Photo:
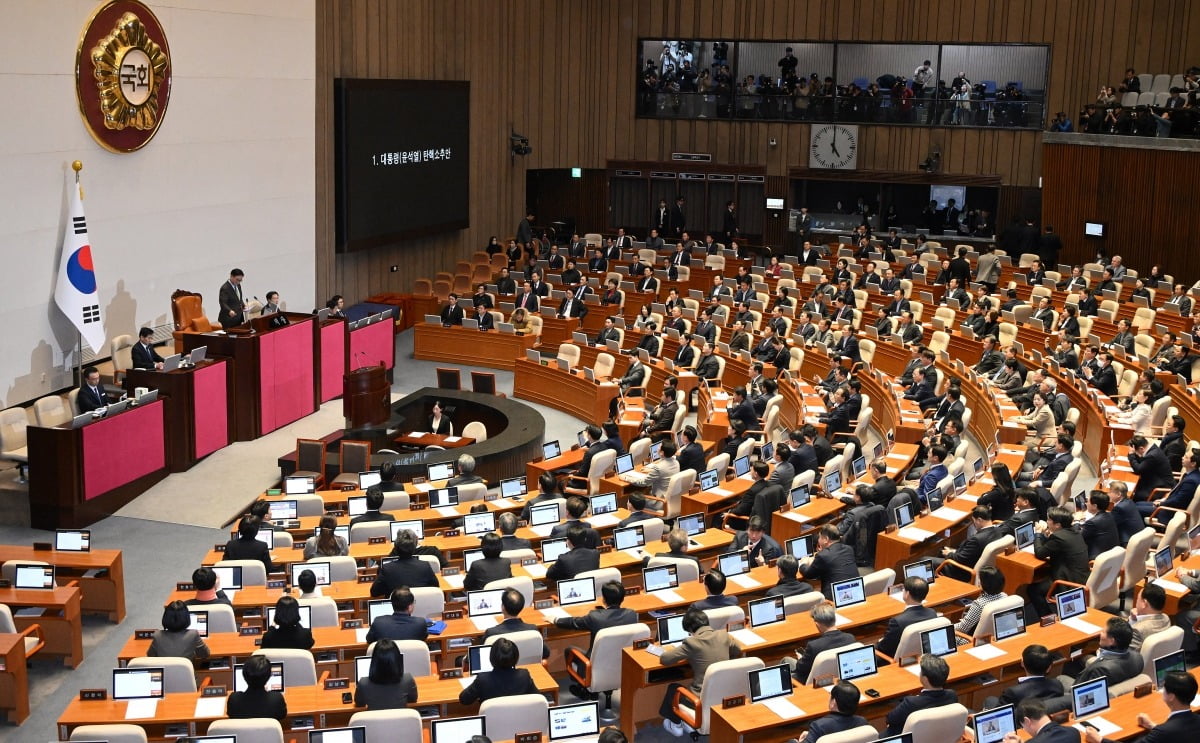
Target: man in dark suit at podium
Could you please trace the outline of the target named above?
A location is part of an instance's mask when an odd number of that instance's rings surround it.
[[[242,293],[241,284],[245,273],[239,268],[233,268],[228,279],[222,286],[219,292],[220,315],[219,320],[222,327],[226,329],[240,324],[244,322],[245,305]]]
[[[162,368],[163,359],[152,346],[153,330],[147,327],[142,327],[139,331],[139,341],[131,348],[132,364],[133,369],[153,370]]]
[[[77,406],[79,414],[88,413],[105,406],[109,404],[109,400],[100,383],[100,373],[96,367],[86,367],[83,372],[84,381],[77,396]]]
[[[441,314],[442,324],[446,326],[455,325],[461,326],[464,318],[464,310],[458,304],[458,296],[454,293],[450,293],[447,304],[442,310]]]

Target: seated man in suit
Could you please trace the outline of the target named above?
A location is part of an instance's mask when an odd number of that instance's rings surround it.
[[[515,306],[518,308],[524,308],[528,312],[538,313],[540,299],[539,294],[534,291],[529,280],[525,280],[522,285],[522,290],[515,296]]]
[[[418,545],[417,535],[409,529],[401,529],[396,536],[391,554],[399,558],[380,567],[376,579],[369,592],[372,597],[389,596],[397,587],[436,587],[440,584],[429,563],[422,560],[415,556]]]
[[[673,377],[665,383],[661,399],[658,405],[651,411],[642,424],[642,434],[654,437],[660,437],[671,430],[679,407]]]
[[[748,550],[749,561],[751,568],[765,565],[782,555],[782,550],[778,542],[771,538],[768,533],[768,525],[761,516],[756,515],[751,517],[745,530],[736,533],[730,547],[730,551]]]
[[[1151,501],[1147,501],[1137,504],[1138,508],[1148,513],[1152,513],[1153,509],[1161,507],[1172,508],[1184,511],[1188,510],[1200,485],[1200,458],[1193,449],[1182,455],[1183,474],[1179,481],[1171,491],[1164,497]],[[1165,527],[1167,519],[1164,515],[1152,520],[1151,524],[1156,528]],[[1149,511],[1144,510],[1149,505]]]
[[[1073,728],[1053,722],[1047,714],[1047,704],[1040,698],[1027,698],[1018,703],[1015,714],[1019,729],[1025,733],[1031,743],[1080,743],[1080,734]],[[1010,733],[1005,739],[1006,743],[1019,737]]]
[[[588,542],[588,529],[576,524],[567,528],[566,537],[571,549],[567,552],[561,555],[547,571],[545,578],[549,581],[567,580],[573,578],[579,573],[599,569],[600,554],[596,548],[587,546]]]
[[[485,643],[490,637],[525,631],[538,630],[537,626],[523,621],[520,617],[526,603],[523,593],[513,588],[507,588],[500,599],[503,612],[503,620],[484,631],[481,639]],[[549,647],[543,641],[543,658],[549,658]]]
[[[426,641],[428,634],[426,618],[412,615],[415,598],[408,586],[400,586],[390,593],[390,597],[393,609],[393,614],[377,617],[366,634],[366,642],[371,643],[384,638],[395,640],[413,640]]]
[[[469,454],[462,454],[456,459],[455,466],[456,475],[447,481],[446,487],[457,487],[462,485],[477,484],[484,484],[483,478],[475,474],[476,462],[473,456]]]
[[[922,689],[918,695],[904,697],[886,716],[886,735],[899,735],[903,730],[906,721],[912,713],[922,710],[957,703],[958,697],[955,691],[944,688],[949,675],[949,666],[945,659],[936,655],[926,654],[921,656],[919,663],[920,669],[919,679]]]
[[[712,381],[716,380],[720,371],[720,365],[712,345],[709,341],[705,341],[702,346],[699,359],[694,370],[697,377],[706,381]]]
[[[813,721],[807,730],[797,739],[799,743],[816,743],[822,736],[846,731],[869,724],[866,719],[856,713],[860,698],[860,692],[852,682],[840,681],[830,689],[829,714]]]
[[[753,463],[751,470],[752,484],[742,494],[735,506],[727,512],[731,515],[748,519],[755,514],[768,516],[782,504],[785,492],[779,484],[768,481],[770,470],[768,463],[760,460]],[[714,526],[721,526],[723,514],[717,514],[713,520]],[[730,522],[730,526],[741,526],[744,522],[739,520]]]
[[[441,315],[442,324],[446,326],[456,325],[461,326],[465,315],[463,308],[458,305],[458,295],[453,292],[449,294],[447,304],[442,308]]]
[[[654,498],[665,499],[670,485],[670,479],[681,471],[675,455],[677,450],[674,437],[663,440],[661,448],[661,458],[647,466],[638,477],[630,478],[630,483],[636,487],[647,487]]]
[[[682,446],[677,449],[676,458],[681,472],[690,468],[699,474],[705,470],[706,464],[703,447],[697,441],[699,433],[693,425],[687,425],[680,431]]]
[[[511,565],[509,559],[499,557],[504,548],[501,537],[492,531],[483,535],[480,539],[480,546],[483,556],[472,564],[464,579],[464,589],[469,591],[482,589],[491,581],[504,579],[512,577]]]
[[[232,607],[232,601],[219,587],[219,577],[211,567],[203,566],[193,571],[192,576],[192,583],[195,590],[195,596],[185,602],[188,606],[201,606],[216,604],[224,604]]]
[[[1161,488],[1172,488],[1176,483],[1166,455],[1158,445],[1152,444],[1143,434],[1136,434],[1128,442],[1130,449],[1128,456],[1130,467],[1139,477],[1133,493],[1133,500],[1139,503],[1138,507],[1146,517],[1154,509],[1145,505],[1154,490]]]
[[[1082,584],[1087,581],[1090,571],[1086,545],[1081,535],[1071,528],[1073,520],[1072,511],[1063,507],[1052,507],[1047,514],[1046,529],[1035,537],[1034,555],[1046,563],[1046,579],[1030,584],[1028,596],[1037,618],[1052,613],[1052,609],[1046,599],[1046,594],[1054,580]],[[1019,497],[1022,491],[1018,490]]]
[[[489,330],[494,329],[494,321],[493,317],[484,304],[476,304],[474,308],[476,312],[474,318],[478,324],[479,330]]]
[[[100,372],[95,366],[89,366],[82,371],[84,381],[77,396],[76,404],[79,414],[88,413],[104,407],[109,404],[109,399],[100,383]]]
[[[153,347],[152,340],[154,331],[146,326],[139,329],[139,340],[131,349],[132,365],[134,369],[157,370],[162,369],[163,359]]]
[[[518,527],[518,519],[512,512],[505,512],[500,514],[497,520],[497,525],[502,543],[502,551],[522,549],[532,549],[532,544],[529,540],[515,536],[515,532]]]
[[[392,514],[380,512],[384,502],[384,493],[382,489],[368,488],[366,495],[366,504],[367,508],[366,512],[351,519],[350,524],[351,527],[359,523],[365,523],[381,521],[391,522],[396,519]]]
[[[261,525],[260,519],[255,516],[245,516],[239,521],[238,530],[238,536],[228,541],[222,559],[227,560],[257,560],[262,562],[267,573],[272,573],[275,567],[272,561],[269,546],[256,538]]]
[[[617,524],[618,528],[623,528],[637,524],[637,522],[660,517],[658,513],[647,508],[647,500],[645,494],[635,491],[629,495],[626,505],[631,514]]]
[[[1139,713],[1136,720],[1139,726],[1149,731],[1139,739],[1141,743],[1166,743],[1170,741],[1185,740],[1200,733],[1200,717],[1192,711],[1192,705],[1197,693],[1198,683],[1195,677],[1184,671],[1171,671],[1166,674],[1162,683],[1161,694],[1168,710],[1168,715],[1163,722],[1155,724],[1147,713]],[[1112,743],[1110,739],[1104,738],[1093,728],[1086,728],[1084,735],[1086,743]]]
[[[599,533],[581,518],[588,510],[588,501],[580,496],[572,495],[566,501],[567,520],[554,526],[550,534],[550,538],[554,539],[566,537],[570,529],[577,526],[584,530],[584,536],[583,547],[598,548],[600,543]]]
[[[555,619],[554,624],[557,628],[579,631],[588,631],[590,635],[589,647],[585,654],[589,656],[597,633],[608,628],[635,624],[639,621],[637,612],[622,607],[624,596],[624,587],[617,581],[608,581],[601,586],[601,598],[604,605],[596,607],[581,617],[568,616]],[[573,694],[582,699],[592,699],[596,697],[574,683],[569,687]]]
[[[823,651],[845,646],[857,642],[857,638],[853,634],[836,629],[837,614],[834,606],[828,602],[822,602],[811,609],[810,614],[818,631],[817,636],[808,642],[803,651],[799,655],[792,675],[800,684],[809,684],[814,659]]]
[[[589,424],[584,430],[586,449],[578,469],[574,472],[573,477],[583,480],[588,478],[591,462],[593,457],[609,448],[602,440],[603,430],[595,424]]]
[[[727,580],[724,574],[718,569],[714,568],[705,575],[703,581],[707,594],[705,598],[693,603],[690,608],[702,610],[734,606],[738,603],[737,597],[726,595]]]
[[[976,505],[971,512],[971,521],[975,532],[956,548],[946,547],[942,548],[942,557],[936,560],[935,566],[945,560],[951,560],[973,570],[986,546],[994,540],[1003,536],[999,528],[992,525],[991,509],[984,505]],[[950,564],[944,570],[946,576],[965,581],[970,580],[970,575]]]
[[[1094,559],[1103,552],[1119,544],[1119,535],[1113,515],[1108,512],[1109,500],[1108,494],[1099,490],[1093,490],[1088,497],[1084,519],[1080,527],[1080,532],[1087,546],[1089,559]]]
[[[765,595],[769,597],[774,596],[781,596],[785,597],[813,592],[812,586],[805,582],[798,580],[797,575],[799,560],[792,555],[786,554],[778,558],[776,562],[777,572],[777,583],[766,591]]]
[[[1038,644],[1027,645],[1022,653],[1022,666],[1026,674],[1018,678],[1018,682],[1003,691],[1000,697],[1000,704],[1016,704],[1027,698],[1045,699],[1062,695],[1065,691],[1062,684],[1056,679],[1047,678],[1046,674],[1055,659],[1046,646]]]
[[[1132,627],[1127,620],[1117,617],[1111,617],[1100,631],[1099,651],[1080,669],[1077,662],[1068,663],[1064,668],[1065,678],[1069,680],[1071,674],[1077,674],[1070,685],[1081,683],[1103,677],[1107,678],[1110,687],[1132,678],[1143,672],[1144,660],[1141,654],[1130,647],[1134,637]]]
[[[588,310],[582,299],[577,297],[574,293],[566,293],[555,315],[560,319],[577,318],[581,319],[587,314]]]
[[[604,325],[597,334],[594,343],[597,347],[605,347],[608,340],[619,341],[620,334],[615,325],[615,316],[607,316],[604,322]]]
[[[924,606],[923,602],[928,594],[928,583],[922,578],[913,576],[905,579],[904,583],[903,600],[905,608],[901,613],[889,619],[886,631],[876,646],[881,654],[894,658],[904,629],[911,625],[930,619],[936,618],[937,614],[933,609]]]
[[[1082,372],[1089,383],[1102,393],[1111,397],[1116,395],[1118,383],[1115,370],[1111,365],[1112,357],[1108,351],[1099,353],[1097,358],[1098,364],[1097,368],[1082,367]]]
[[[833,524],[825,524],[819,529],[817,542],[818,550],[814,556],[805,559],[801,564],[799,572],[800,577],[809,580],[820,580],[822,584],[822,592],[828,600],[832,600],[832,585],[837,582],[859,577],[854,551],[851,546],[843,543],[837,526]]]

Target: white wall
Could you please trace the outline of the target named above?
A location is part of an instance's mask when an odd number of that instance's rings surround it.
[[[0,141],[0,279],[0,394],[9,406],[70,385],[75,331],[52,302],[65,212],[64,174],[73,160],[83,161],[84,199],[107,337],[135,332],[140,325],[161,326],[171,323],[170,295],[177,287],[202,293],[209,316],[217,316],[216,293],[233,266],[244,269],[246,297],[276,288],[292,310],[310,311],[314,302],[314,0],[149,0],[166,34],[174,63],[169,109],[155,139],[135,153],[117,155],[94,142],[80,118],[74,84],[74,62],[80,33],[100,0],[6,0],[0,38],[0,99],[5,101]]]

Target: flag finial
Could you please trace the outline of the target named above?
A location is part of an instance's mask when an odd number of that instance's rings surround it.
[[[77,173],[79,173],[83,166],[81,160],[74,160],[71,165],[72,169]]]

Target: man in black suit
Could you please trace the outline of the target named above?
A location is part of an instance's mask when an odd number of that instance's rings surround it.
[[[903,601],[906,607],[903,611],[889,620],[884,634],[877,645],[878,651],[885,656],[894,657],[904,629],[916,623],[937,617],[937,612],[922,605],[928,593],[928,583],[922,578],[914,576],[905,579],[904,584]]]
[[[621,520],[617,525],[618,528],[624,528],[635,525],[641,521],[660,517],[660,513],[646,508],[647,502],[646,494],[639,491],[635,491],[629,494],[627,501],[627,507],[630,512],[629,516]]]
[[[725,576],[719,569],[714,568],[704,575],[703,581],[706,591],[706,597],[691,604],[690,609],[698,609],[702,611],[710,609],[721,608],[737,605],[738,601],[736,596],[725,595],[727,580]]]
[[[729,407],[727,415],[730,422],[740,419],[745,425],[745,430],[757,430],[759,426],[758,418],[754,411],[752,402],[748,399],[745,387],[739,386],[732,391],[732,403]]]
[[[100,372],[96,367],[90,366],[83,370],[83,377],[84,381],[76,398],[76,406],[79,414],[88,413],[103,407],[109,404],[109,399],[100,383]]]
[[[1103,677],[1107,678],[1110,687],[1132,678],[1141,673],[1144,667],[1144,660],[1140,652],[1132,650],[1130,646],[1134,636],[1132,628],[1128,621],[1119,617],[1111,617],[1101,631],[1097,655],[1085,666],[1075,679],[1075,683],[1081,683]]]
[[[515,307],[520,308],[524,308],[528,312],[534,313],[538,312],[540,301],[538,293],[534,291],[529,280],[525,280],[522,285],[522,290],[515,295]]]
[[[448,301],[441,311],[441,316],[442,324],[446,326],[456,325],[461,326],[465,315],[463,308],[458,305],[458,296],[454,293],[450,293],[448,297]]]
[[[1110,353],[1106,351],[1100,353],[1097,357],[1098,366],[1094,369],[1087,367],[1082,367],[1082,371],[1088,382],[1102,393],[1111,397],[1116,394],[1118,384],[1115,371],[1111,365],[1112,357]]]
[[[599,547],[600,541],[598,532],[587,522],[582,520],[582,516],[587,512],[589,503],[585,498],[573,494],[566,500],[566,509],[568,518],[563,522],[554,526],[550,534],[550,538],[554,539],[566,537],[572,528],[579,527],[584,531],[582,546],[595,549]],[[601,449],[606,449],[607,445],[601,444]]]
[[[623,586],[618,581],[609,581],[601,586],[601,598],[604,606],[594,608],[582,617],[561,617],[554,621],[555,627],[579,631],[584,629],[591,634],[588,653],[599,631],[607,628],[634,624],[638,622],[637,612],[622,607],[624,592]],[[576,694],[584,699],[588,696]]]
[[[1049,488],[1057,477],[1064,471],[1073,458],[1070,452],[1074,442],[1073,438],[1066,434],[1061,434],[1056,438],[1054,454],[1050,462],[1043,467],[1035,469],[1031,472],[1023,472],[1018,475],[1017,484],[1024,485],[1034,488],[1040,487]]]
[[[1063,686],[1057,679],[1046,678],[1046,674],[1052,664],[1053,656],[1044,645],[1035,644],[1026,646],[1022,653],[1022,665],[1026,674],[1018,679],[1016,684],[1004,690],[1000,697],[1000,704],[1016,704],[1027,698],[1044,699],[1059,696],[1065,693]]]
[[[274,569],[269,546],[256,538],[261,525],[261,520],[255,516],[245,516],[239,521],[237,537],[227,542],[222,558],[224,560],[257,560],[262,562],[267,573],[272,573]]]
[[[1138,743],[1168,743],[1174,741],[1185,741],[1200,734],[1200,716],[1192,712],[1191,705],[1197,693],[1197,680],[1186,671],[1171,671],[1166,674],[1162,684],[1161,694],[1169,713],[1164,721],[1156,725],[1145,712],[1137,715],[1137,724],[1148,731],[1138,739]],[[1094,728],[1086,728],[1084,735],[1086,743],[1114,743],[1106,738],[1102,738]]]
[[[1080,743],[1080,735],[1074,728],[1061,725],[1052,721],[1047,714],[1046,704],[1041,698],[1029,697],[1020,701],[1015,709],[1016,719],[1019,727],[1028,737],[1028,743]],[[1010,734],[1005,737],[1005,743],[1015,743],[1020,739],[1014,734]]]
[[[770,466],[765,461],[756,461],[751,468],[751,475],[754,483],[742,493],[738,503],[727,513],[748,520],[753,514],[766,515],[769,519],[772,511],[777,509],[785,493],[778,485],[768,482],[767,478],[770,472]],[[714,525],[721,526],[722,516],[718,515],[714,519]],[[738,527],[745,522],[739,521],[735,522]]]
[[[1129,441],[1130,451],[1128,457],[1132,469],[1139,477],[1133,496],[1135,502],[1148,501],[1152,492],[1159,488],[1173,488],[1176,482],[1166,455],[1159,446],[1150,444],[1146,437],[1137,433]]]
[[[392,614],[378,617],[371,624],[365,639],[368,644],[381,639],[426,641],[428,634],[427,623],[424,617],[412,616],[415,597],[408,586],[400,586],[390,593],[390,597],[393,610]]]
[[[782,550],[778,542],[769,536],[769,521],[760,515],[755,515],[750,518],[745,530],[736,533],[730,547],[731,551],[747,550],[751,568],[764,565],[782,556]],[[767,490],[765,495],[759,495],[773,511],[778,509],[779,500],[775,500],[775,492]],[[780,488],[776,494],[781,498],[783,492]]]
[[[653,214],[652,221],[652,232],[656,231],[661,234],[667,234],[671,226],[671,218],[672,210],[668,207],[665,199],[660,199],[658,205]]]
[[[229,279],[221,287],[219,291],[219,300],[220,312],[219,321],[222,327],[226,329],[240,324],[244,322],[245,303],[243,298],[241,285],[244,278],[244,272],[239,268],[233,268],[230,273]]]
[[[478,324],[478,329],[482,331],[494,329],[494,319],[487,307],[483,304],[475,305],[476,314],[474,318]]]
[[[953,561],[973,570],[985,547],[994,540],[1004,536],[999,527],[992,525],[992,515],[989,506],[977,505],[971,510],[971,519],[975,532],[956,548],[946,547],[942,549],[942,558]],[[969,574],[951,565],[943,569],[947,576],[964,581],[970,581]]]
[[[779,557],[776,562],[777,572],[777,583],[766,591],[765,595],[769,597],[780,596],[784,597],[813,592],[812,586],[805,582],[798,580],[797,575],[799,563],[798,559],[792,555],[786,554]]]
[[[958,699],[956,692],[944,688],[949,674],[948,663],[940,656],[927,654],[920,657],[920,669],[919,680],[923,689],[918,695],[904,697],[886,716],[886,735],[899,735],[903,730],[906,721],[911,714],[918,711],[956,703]]]
[[[605,347],[608,340],[619,341],[620,334],[615,325],[614,316],[609,316],[605,318],[603,327],[598,332],[594,344],[599,347]]]
[[[822,593],[827,599],[832,600],[832,583],[855,578],[859,576],[853,548],[841,541],[841,536],[836,525],[824,524],[817,535],[818,552],[812,557],[807,559],[800,565],[799,576],[807,581],[820,580],[822,584]]]
[[[504,620],[484,631],[482,639],[485,644],[489,638],[501,635],[525,631],[538,630],[537,626],[523,621],[519,616],[525,606],[525,598],[521,592],[513,588],[507,588],[502,595],[501,600]],[[543,641],[543,658],[547,658],[549,654],[548,646]]]
[[[1054,507],[1048,512],[1046,529],[1034,539],[1034,555],[1047,563],[1048,578],[1029,585],[1030,603],[1036,612],[1035,617],[1040,617],[1051,613],[1052,609],[1044,597],[1053,580],[1082,584],[1086,583],[1090,571],[1087,547],[1081,535],[1072,529],[1073,513],[1065,507]]]
[[[830,689],[829,714],[813,721],[806,732],[798,739],[803,743],[816,743],[821,737],[851,730],[869,724],[867,720],[856,713],[860,699],[860,692],[852,682],[840,681]]]
[[[802,684],[807,684],[816,656],[823,651],[845,646],[856,642],[857,638],[852,634],[836,629],[836,611],[831,604],[824,602],[813,607],[809,612],[818,630],[818,635],[808,643],[800,654],[793,672],[793,677]]]
[[[683,208],[685,199],[681,196],[676,196],[675,205],[671,208],[670,217],[670,232],[677,238],[683,237],[685,228],[685,218]]]
[[[163,359],[152,346],[153,329],[143,326],[139,331],[139,341],[131,348],[132,368],[137,369],[153,370],[162,368]]]
[[[571,547],[569,551],[561,555],[547,571],[546,579],[550,581],[566,580],[573,578],[579,573],[599,569],[599,553],[597,549],[587,546],[588,534],[589,530],[578,524],[574,524],[567,529],[566,536],[568,543]]]
[[[1135,534],[1145,528],[1145,520],[1136,503],[1128,498],[1128,487],[1123,481],[1111,481],[1108,494],[1112,503],[1111,514],[1117,530],[1119,543],[1123,546],[1127,545],[1130,538]]]
[[[380,567],[376,579],[372,585],[370,595],[376,597],[391,595],[394,589],[401,587],[437,587],[439,584],[430,564],[414,556],[418,546],[417,534],[408,529],[401,529],[396,536],[391,554],[399,558]]]
[[[826,432],[831,438],[841,433],[849,433],[852,429],[849,408],[847,402],[847,387],[842,386],[835,389],[830,400],[831,407],[827,412],[820,415],[819,420],[826,425]]]
[[[523,549],[532,549],[532,543],[528,540],[514,536],[518,526],[518,519],[512,512],[506,512],[499,515],[497,520],[497,524],[504,551]]]
[[[470,591],[483,589],[490,581],[506,579],[512,577],[511,564],[507,558],[499,558],[504,546],[501,537],[492,531],[483,535],[480,540],[480,546],[483,556],[472,564],[464,579],[464,589]]]
[[[1101,553],[1119,545],[1120,541],[1115,519],[1112,514],[1108,512],[1109,497],[1105,492],[1098,490],[1093,490],[1088,498],[1086,510],[1089,515],[1083,523],[1080,530],[1087,547],[1089,559],[1094,559]]]
[[[579,299],[572,293],[568,293],[564,297],[556,314],[558,318],[562,319],[573,318],[578,318],[582,319],[587,313],[587,309],[583,301]]]
[[[804,436],[803,430],[798,428],[789,433],[789,447],[790,453],[789,460],[794,472],[799,473],[816,470],[819,466],[816,454],[811,441]]]
[[[381,488],[379,489],[373,487],[367,489],[366,496],[366,504],[367,508],[366,512],[351,519],[350,523],[351,529],[355,524],[383,521],[391,522],[396,518],[391,514],[380,512],[384,502],[384,492]]]

